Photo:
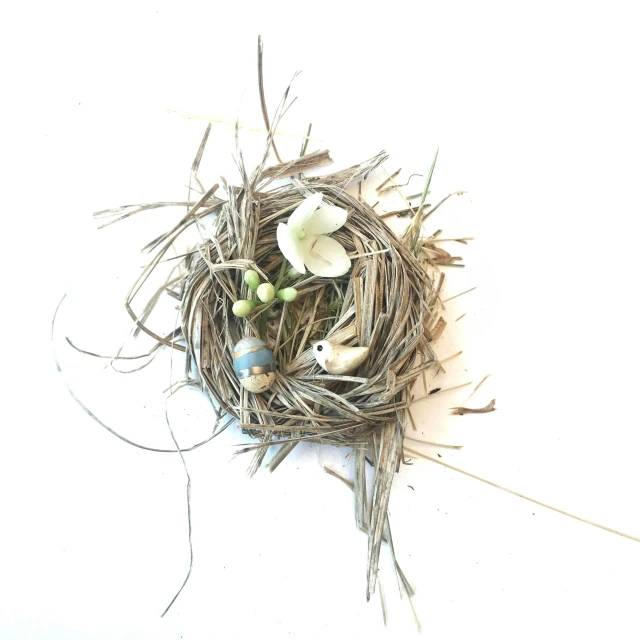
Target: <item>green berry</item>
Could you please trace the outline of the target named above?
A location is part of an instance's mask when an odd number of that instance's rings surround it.
[[[268,283],[263,283],[258,286],[256,293],[258,297],[263,303],[267,303],[274,299],[275,295],[275,291],[274,286]]]
[[[260,284],[260,277],[258,273],[254,270],[247,270],[244,274],[244,281],[249,287],[252,291],[256,291]]]
[[[246,317],[253,310],[257,303],[255,301],[245,300],[238,300],[233,304],[232,311],[235,316],[240,317]]]
[[[276,294],[279,299],[288,302],[293,302],[296,298],[298,294],[297,289],[293,287],[288,287],[280,290]]]

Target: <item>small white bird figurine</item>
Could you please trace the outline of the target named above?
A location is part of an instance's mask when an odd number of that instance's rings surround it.
[[[314,355],[319,365],[326,371],[331,374],[338,375],[344,375],[355,371],[358,367],[367,357],[369,353],[369,347],[351,347],[333,343],[327,340],[323,340],[316,343],[313,348]]]

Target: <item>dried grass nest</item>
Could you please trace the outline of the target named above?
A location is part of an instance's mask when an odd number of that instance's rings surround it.
[[[435,363],[426,330],[433,316],[435,300],[433,283],[423,266],[368,205],[356,199],[330,180],[303,180],[268,194],[241,189],[221,207],[214,240],[202,245],[186,280],[182,311],[182,331],[204,384],[223,410],[238,420],[245,433],[266,443],[294,444],[301,438],[329,444],[363,447],[390,422],[401,431],[408,389],[423,370]],[[339,278],[323,278],[307,273],[285,283],[298,289],[298,298],[292,303],[273,302],[256,308],[248,318],[237,318],[230,312],[234,301],[252,296],[242,277],[246,269],[256,269],[267,281],[275,282],[283,262],[275,240],[277,226],[311,191],[323,193],[324,200],[346,209],[350,215],[344,228],[333,235],[354,257],[352,272]],[[239,383],[232,365],[233,347],[242,337],[260,335],[274,351],[278,367],[275,386],[263,394],[248,393]],[[327,339],[346,345],[370,347],[369,357],[352,376],[327,375],[317,364],[312,351],[313,341]],[[269,318],[261,332],[258,325],[264,313]],[[260,463],[268,448],[258,445]]]
[[[211,437],[188,448],[181,448],[167,420],[175,449],[156,449],[132,442],[101,421],[68,389],[85,410],[106,429],[129,444],[152,451],[179,452],[189,478],[183,453],[205,444],[233,422],[254,441],[238,452],[254,452],[248,474],[256,474],[271,449],[276,451],[265,464],[272,472],[302,440],[352,448],[354,482],[344,481],[353,489],[356,525],[368,534],[367,600],[375,589],[381,544],[387,541],[400,584],[409,598],[414,592],[395,558],[387,511],[393,478],[403,460],[403,447],[413,384],[422,375],[426,391],[426,370],[442,368],[430,344],[445,328],[440,297],[444,276],[438,267],[458,261],[435,244],[435,236],[423,237],[423,221],[453,194],[431,207],[426,200],[436,160],[431,165],[419,203],[381,216],[358,195],[347,192],[347,187],[361,182],[388,157],[385,152],[345,170],[318,177],[307,177],[307,172],[332,162],[326,150],[307,154],[305,141],[299,158],[283,163],[274,141],[275,129],[288,108],[286,91],[271,122],[266,109],[262,73],[262,43],[258,40],[258,80],[267,137],[263,158],[254,171],[247,173],[239,146],[236,123],[236,160],[240,176],[236,187],[223,180],[205,191],[197,175],[212,125],[208,125],[191,169],[190,196],[194,182],[203,195],[197,200],[117,207],[94,214],[104,227],[146,210],[185,205],[188,211],[173,227],[150,242],[142,251],[152,256],[128,293],[124,306],[138,328],[156,341],[148,356],[164,346],[184,353],[186,378],[170,391],[186,385],[200,387],[219,406]],[[324,279],[311,273],[291,275],[277,242],[277,228],[306,197],[319,192],[325,202],[347,210],[347,223],[331,235],[345,248],[353,263],[345,276]],[[261,337],[273,351],[277,365],[275,384],[262,394],[251,394],[241,385],[233,368],[233,350],[240,339],[251,336]],[[313,354],[313,342],[326,339],[344,345],[369,347],[368,358],[350,375],[329,375],[320,368]],[[255,298],[243,277],[248,269],[257,271],[266,282],[298,289],[293,303],[276,300],[255,307],[248,317],[238,317],[231,311],[235,301]],[[180,322],[167,334],[151,327],[150,319],[159,301],[168,297],[179,300]],[[398,237],[382,219],[395,214],[412,217],[402,237]],[[374,484],[369,502],[365,464],[373,466]],[[166,609],[165,614],[186,585],[194,561],[190,536],[191,558],[186,579]],[[378,187],[378,192],[396,188],[395,173]],[[160,276],[163,284],[149,296],[146,287]],[[272,149],[279,163],[266,166]],[[195,244],[188,239],[193,230],[199,232]]]
[[[296,172],[305,158],[264,171],[259,168],[250,178],[243,171],[244,185],[238,188],[227,187],[228,198],[220,202],[201,201],[200,208],[217,208],[214,237],[200,246],[187,271],[182,302],[182,335],[204,386],[226,413],[237,419],[244,433],[261,441],[243,450],[255,450],[249,473],[258,470],[271,446],[279,447],[267,465],[272,471],[301,440],[351,447],[355,450],[356,470],[357,521],[361,528],[371,531],[369,588],[373,588],[392,478],[401,462],[410,388],[423,371],[438,364],[429,342],[436,323],[439,288],[429,274],[420,236],[422,213],[418,212],[403,239],[399,239],[369,205],[345,191],[346,184],[361,180],[387,157],[384,152],[359,166],[320,178],[300,178],[269,192],[263,188],[275,177]],[[285,283],[298,289],[298,298],[292,303],[273,302],[257,307],[247,319],[232,315],[232,303],[252,296],[242,277],[246,269],[254,269],[272,283],[287,269],[276,242],[276,228],[312,192],[321,192],[325,202],[344,208],[349,214],[346,225],[333,235],[353,257],[351,273],[337,278],[321,278],[308,272]],[[233,370],[232,355],[236,343],[245,336],[261,336],[274,351],[278,369],[274,386],[263,394],[249,393],[241,386]],[[329,339],[344,345],[370,347],[368,359],[351,376],[327,375],[318,365],[311,350],[314,340]],[[366,506],[365,452],[372,451],[376,472],[371,523]],[[325,152],[316,155],[319,162],[329,155]]]
[[[374,592],[381,542],[391,542],[387,510],[393,477],[402,461],[411,386],[428,369],[441,367],[429,343],[445,326],[439,311],[442,276],[437,267],[449,256],[421,236],[423,219],[438,206],[429,208],[425,201],[433,168],[432,164],[420,204],[409,211],[414,217],[400,239],[368,204],[346,191],[347,186],[362,181],[388,157],[384,152],[357,166],[321,177],[304,177],[303,172],[330,162],[328,151],[315,152],[265,169],[272,134],[261,164],[249,176],[238,153],[241,185],[233,187],[223,180],[224,199],[216,195],[221,185],[214,185],[196,202],[189,202],[187,214],[172,228],[144,248],[154,256],[128,294],[126,307],[139,328],[164,345],[185,352],[189,384],[198,385],[214,399],[221,411],[236,420],[242,432],[259,441],[240,450],[254,453],[248,472],[253,475],[263,463],[270,447],[278,447],[266,465],[272,472],[301,440],[352,448],[355,465],[355,516],[358,527],[369,534],[367,598]],[[282,285],[296,287],[299,296],[292,302],[273,301],[256,307],[248,317],[240,318],[231,313],[234,302],[253,297],[243,278],[246,270],[253,269],[270,283],[280,283],[288,268],[276,242],[276,229],[306,197],[320,191],[325,202],[348,210],[348,222],[333,235],[352,258],[352,270],[343,277],[325,278],[308,273],[294,276]],[[241,385],[233,369],[233,350],[240,338],[259,335],[274,352],[278,368],[274,385],[262,394],[249,393]],[[312,344],[322,338],[346,345],[369,346],[369,355],[356,372],[347,376],[325,374],[314,358]],[[172,276],[137,314],[131,305],[150,275],[185,232],[194,225],[200,230],[201,241],[174,264]],[[168,292],[180,301],[181,325],[164,338],[153,331],[146,322],[161,292]],[[158,203],[131,210],[126,207],[97,214],[112,223],[140,210],[176,203]],[[365,462],[373,464],[375,477],[371,505],[367,499]],[[196,176],[209,133],[208,126],[191,172]],[[391,543],[390,547],[398,575],[408,595],[414,593],[396,561]],[[273,187],[274,180],[292,178],[285,186]]]

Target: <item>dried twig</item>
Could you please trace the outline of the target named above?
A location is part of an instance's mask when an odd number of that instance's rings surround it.
[[[258,76],[260,100],[264,122],[267,132],[271,130],[269,119],[264,90],[263,63],[263,46],[261,37],[259,35],[258,42]],[[283,161],[279,154],[275,144],[275,140],[271,136],[270,143],[278,160],[278,162],[283,163]]]
[[[495,405],[496,400],[492,399],[486,406],[482,408],[477,408],[455,407],[451,408],[450,413],[452,415],[479,414],[482,413],[488,413],[496,410]]]
[[[581,517],[515,491],[489,480],[464,470],[442,460],[423,453],[417,450],[408,447],[404,447],[405,452],[425,459],[489,485],[523,499],[576,520],[631,540],[640,542],[640,538],[600,524]]]

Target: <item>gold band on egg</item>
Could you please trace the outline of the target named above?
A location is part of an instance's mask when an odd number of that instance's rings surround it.
[[[242,380],[243,379],[251,376],[269,373],[272,373],[276,371],[276,366],[275,362],[267,365],[256,366],[245,369],[240,370],[236,372],[238,379]]]
[[[240,357],[250,353],[256,352],[262,350],[268,349],[268,345],[260,345],[253,347],[236,352],[233,355],[233,361]]]

